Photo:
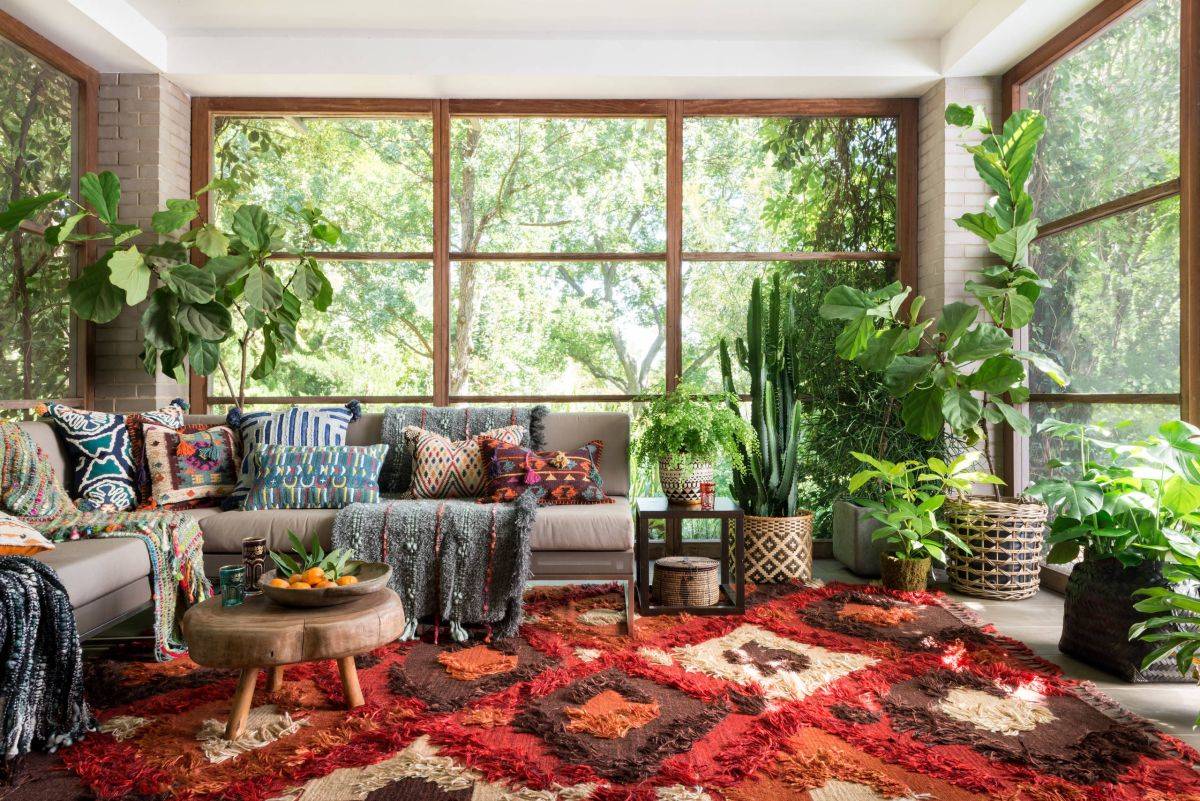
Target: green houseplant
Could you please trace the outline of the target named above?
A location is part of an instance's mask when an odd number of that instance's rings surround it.
[[[706,395],[693,387],[681,386],[671,392],[646,398],[636,420],[633,454],[637,460],[658,464],[660,483],[667,498],[672,503],[694,505],[700,502],[700,483],[713,481],[713,463],[724,456],[737,474],[745,468],[744,449],[754,443],[754,433],[737,413],[729,409],[723,397]]]
[[[1029,246],[1038,231],[1032,200],[1025,189],[1046,121],[1037,111],[1018,110],[998,129],[992,127],[982,110],[950,104],[945,115],[947,123],[975,131],[983,137],[979,144],[963,146],[972,154],[977,173],[996,194],[982,212],[962,214],[955,223],[983,239],[998,260],[964,286],[974,302],[947,303],[935,319],[920,316],[925,299],[897,282],[873,292],[842,285],[828,292],[821,314],[844,324],[834,343],[838,354],[880,374],[886,390],[900,402],[900,415],[907,431],[929,440],[947,432],[983,453],[992,474],[990,426],[1007,424],[1020,433],[1030,434],[1031,422],[1015,405],[1028,400],[1027,366],[1032,365],[1063,386],[1067,380],[1062,370],[1047,357],[1015,347],[1010,330],[1026,326],[1033,318],[1034,304],[1046,283],[1029,266]],[[942,507],[941,515],[974,552],[970,558],[952,554],[948,567],[953,585],[961,591],[1001,599],[1019,599],[1036,593],[1045,506],[1019,498],[1001,499],[997,481],[990,499],[957,494]]]
[[[880,556],[883,587],[911,592],[926,589],[932,562],[945,563],[948,549],[970,554],[970,548],[940,521],[937,514],[944,504],[949,492],[968,492],[973,483],[993,483],[1000,480],[988,474],[970,470],[979,455],[971,453],[962,454],[948,463],[935,456],[925,461],[907,460],[896,463],[856,452],[852,456],[867,466],[852,477],[848,489],[854,494],[870,484],[878,488],[877,496],[858,500],[880,524],[871,536],[884,544],[885,550]]]
[[[747,577],[758,582],[811,578],[813,513],[798,506],[797,456],[802,438],[802,405],[797,396],[795,378],[802,366],[798,351],[792,290],[777,272],[773,275],[766,300],[762,280],[754,279],[747,311],[746,335],[735,339],[732,350],[728,341],[722,338],[718,353],[729,410],[740,414],[734,377],[734,360],[749,377],[750,423],[756,437],[752,448],[739,443],[747,469],[733,475],[732,494],[746,514],[744,523]]]
[[[1061,450],[1074,458],[1049,460],[1047,475],[1027,491],[1047,503],[1054,518],[1050,527],[1048,563],[1077,563],[1068,578],[1060,651],[1131,681],[1172,681],[1180,676],[1160,644],[1191,636],[1179,620],[1158,618],[1172,607],[1185,609],[1199,602],[1182,590],[1200,575],[1194,566],[1200,554],[1200,429],[1178,420],[1162,423],[1156,436],[1129,445],[1116,442],[1118,428],[1088,423],[1071,423],[1050,419],[1039,425],[1039,431],[1063,446]],[[1130,642],[1126,631],[1141,634],[1155,628],[1151,636]],[[1189,665],[1194,648],[1183,652],[1181,665]],[[1132,596],[1139,591],[1150,596],[1136,605]]]
[[[105,251],[97,261],[84,267],[67,288],[72,311],[83,319],[103,324],[116,318],[125,307],[145,304],[140,320],[143,337],[142,363],[149,374],[157,370],[185,382],[185,363],[203,377],[219,371],[238,406],[244,405],[247,378],[262,379],[274,372],[279,353],[292,346],[304,306],[323,312],[332,302],[333,288],[308,248],[289,248],[284,240],[284,224],[258,205],[239,206],[227,227],[198,222],[201,197],[210,191],[235,189],[228,181],[214,181],[190,198],[166,200],[166,208],[152,214],[150,233],[119,219],[121,184],[115,173],[107,172],[82,175],[79,187],[80,203],[61,191],[16,200],[0,213],[0,232],[10,232],[48,208],[66,208],[42,235],[50,248],[87,240],[97,240]],[[288,221],[305,243],[337,244],[342,232],[313,207],[291,209]],[[233,366],[222,352],[222,344],[232,338],[237,346]]]

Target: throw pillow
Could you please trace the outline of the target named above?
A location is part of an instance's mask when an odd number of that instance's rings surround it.
[[[36,529],[21,519],[0,512],[0,556],[31,556],[42,551],[52,550],[56,547]]]
[[[127,415],[81,410],[53,402],[38,409],[57,426],[62,435],[73,464],[78,508],[83,511],[128,511],[137,507],[136,479],[137,466],[134,461],[126,421]],[[174,428],[182,426],[186,403],[176,399],[166,407],[139,415],[143,420]]]
[[[153,508],[173,508],[181,505],[196,506],[204,500],[213,501],[232,492],[236,485],[240,458],[240,440],[229,426],[187,426],[179,430],[147,423],[143,428],[146,461],[152,489],[146,503]]]
[[[236,408],[229,411],[226,423],[240,434],[242,455],[236,490],[222,502],[223,509],[239,509],[254,483],[253,458],[260,445],[321,446],[343,445],[349,424],[360,417],[359,401],[352,401],[343,407],[310,409],[294,406],[282,411],[243,412]]]
[[[406,446],[411,451],[412,469],[412,481],[406,497],[426,499],[477,497],[484,492],[488,476],[488,462],[479,440],[486,437],[509,445],[521,445],[527,430],[521,426],[510,426],[491,430],[464,440],[452,440],[440,434],[414,426],[408,426],[403,430]]]
[[[511,502],[526,492],[531,492],[541,504],[570,504],[613,503],[612,498],[604,494],[598,467],[604,444],[597,439],[571,451],[533,451],[522,447],[503,444],[495,440],[482,439],[485,452],[490,453],[490,474],[484,502]]]
[[[378,479],[388,448],[385,444],[367,446],[335,446],[311,447],[280,445],[259,445],[252,456],[255,475],[254,484],[242,507],[247,510],[321,508],[340,509],[352,503],[376,503],[379,499]]]

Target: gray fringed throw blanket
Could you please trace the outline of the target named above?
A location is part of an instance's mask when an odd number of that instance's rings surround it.
[[[451,636],[457,643],[467,640],[466,624],[484,624],[496,639],[517,635],[522,619],[522,596],[529,571],[530,535],[536,511],[536,500],[528,494],[511,504],[479,504],[474,499],[452,500],[409,500],[350,505],[338,512],[331,541],[335,548],[351,548],[362,560],[387,562],[393,569],[391,585],[401,597],[408,623],[401,639],[415,639],[419,620],[428,616],[435,621],[435,642],[441,622],[447,622]]]
[[[25,754],[36,748],[52,749],[71,743],[95,727],[95,722],[83,696],[82,655],[73,612],[67,593],[53,569],[30,557],[0,557],[0,657],[3,661],[0,677],[0,702],[3,706],[3,731],[6,761]]]

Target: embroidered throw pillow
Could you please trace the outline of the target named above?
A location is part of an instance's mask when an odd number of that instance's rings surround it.
[[[491,430],[464,440],[454,440],[416,426],[409,426],[403,429],[406,446],[411,453],[412,469],[412,481],[406,497],[426,499],[477,497],[483,494],[488,476],[488,462],[480,443],[481,438],[489,438],[509,445],[521,445],[527,430],[521,426],[510,426]]]
[[[349,424],[360,417],[359,401],[352,401],[343,407],[310,409],[293,406],[283,411],[265,411],[244,413],[235,408],[228,413],[226,423],[240,435],[242,453],[237,486],[233,493],[224,499],[221,506],[226,509],[240,508],[254,481],[253,459],[259,445],[324,446],[343,445]]]
[[[55,403],[44,407],[39,411],[57,426],[62,435],[73,464],[78,508],[83,511],[128,511],[137,507],[136,480],[137,465],[134,461],[126,421],[127,415],[81,410]],[[138,415],[142,420],[174,428],[182,426],[186,404],[180,399],[163,408]]]
[[[523,447],[508,445],[489,439],[482,439],[485,452],[490,453],[489,479],[484,502],[511,502],[526,492],[532,492],[541,504],[570,504],[613,503],[612,499],[603,492],[598,466],[604,443],[596,439],[571,451],[532,451]]]
[[[252,456],[255,476],[254,484],[242,507],[247,510],[323,508],[342,508],[352,503],[376,503],[379,499],[378,479],[388,447],[385,443],[368,446],[335,446],[313,447],[278,445],[259,445]]]
[[[47,539],[36,529],[21,519],[0,512],[0,556],[14,556],[18,555],[31,556],[42,551],[53,550],[56,546]]]
[[[240,440],[229,426],[189,426],[179,430],[147,423],[143,428],[146,461],[152,489],[146,504],[153,508],[174,508],[184,505],[194,508],[207,499],[211,505],[236,487],[238,466],[240,462]]]

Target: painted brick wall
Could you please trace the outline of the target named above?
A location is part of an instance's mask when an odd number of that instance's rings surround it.
[[[190,185],[190,97],[178,87],[158,74],[103,74],[99,94],[99,167],[117,173],[122,185],[120,219],[150,230],[150,216],[171,197],[187,197]],[[186,389],[170,378],[161,375],[149,376],[140,363],[141,337],[138,324],[141,308],[125,310],[114,322],[97,327],[95,350],[96,409],[108,411],[140,411],[158,408],[176,397],[186,396]],[[140,245],[154,242],[152,235],[143,235]]]

